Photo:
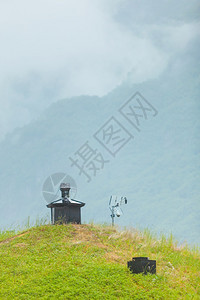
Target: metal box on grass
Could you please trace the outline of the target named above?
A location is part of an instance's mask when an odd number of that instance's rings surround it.
[[[131,271],[131,272],[136,274],[140,273],[147,274],[147,273],[156,274],[156,260],[149,260],[149,258],[147,257],[134,257],[133,256],[132,261],[128,261],[128,267]]]

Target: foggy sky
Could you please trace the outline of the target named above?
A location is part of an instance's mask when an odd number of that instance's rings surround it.
[[[108,0],[36,0],[32,1],[18,0],[0,0],[0,7],[0,108],[0,141],[4,135],[18,126],[22,126],[38,116],[40,112],[53,102],[61,98],[84,94],[103,95],[127,79],[127,73],[134,83],[158,77],[164,71],[171,59],[182,54],[193,41],[199,38],[200,30],[198,15],[198,1],[170,1]]]

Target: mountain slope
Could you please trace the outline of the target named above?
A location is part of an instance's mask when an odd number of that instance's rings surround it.
[[[200,256],[199,252],[190,250],[185,247],[181,248],[174,243],[171,238],[166,239],[163,235],[159,240],[155,240],[148,231],[140,233],[135,230],[122,232],[107,226],[91,225],[73,225],[49,225],[32,228],[0,242],[0,263],[1,267],[0,278],[0,299],[7,299],[123,299],[183,299],[187,298],[197,299],[200,295],[199,282]],[[131,260],[133,256],[147,256],[151,259],[157,259],[157,275],[134,275],[127,269],[127,261]]]

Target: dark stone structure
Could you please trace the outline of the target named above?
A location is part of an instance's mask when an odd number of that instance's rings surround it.
[[[73,223],[81,224],[81,209],[85,204],[85,203],[72,199],[70,199],[70,188],[69,184],[63,183],[62,182],[60,186],[61,194],[62,198],[55,201],[54,201],[46,206],[51,209],[51,222],[52,224]]]

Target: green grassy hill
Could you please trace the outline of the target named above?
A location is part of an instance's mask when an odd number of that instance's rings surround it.
[[[12,233],[1,233],[0,238],[0,299],[127,299],[200,299],[200,254],[198,250],[177,246],[172,237],[168,238],[162,237],[156,239],[147,231],[141,232],[133,231],[119,231],[113,227],[96,225],[45,225],[31,228],[18,234]],[[157,275],[134,275],[127,269],[127,261],[131,260],[133,256],[147,256],[151,259],[157,259]]]

